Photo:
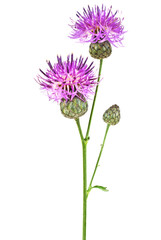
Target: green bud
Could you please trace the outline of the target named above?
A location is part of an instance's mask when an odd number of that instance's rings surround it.
[[[96,42],[98,43],[91,43],[89,48],[89,52],[91,56],[92,57],[97,59],[101,59],[106,58],[110,56],[112,52],[112,48],[110,43],[107,41],[100,43]]]
[[[119,105],[118,107],[115,103],[115,105],[112,105],[108,110],[107,109],[103,115],[103,118],[104,122],[105,122],[111,125],[116,125],[120,120],[120,112]]]
[[[88,104],[84,97],[81,95],[80,95],[83,100],[79,99],[81,98],[75,97],[70,101],[66,101],[64,98],[60,104],[60,108],[63,115],[68,118],[73,119],[78,119],[78,118],[86,113],[88,109]]]

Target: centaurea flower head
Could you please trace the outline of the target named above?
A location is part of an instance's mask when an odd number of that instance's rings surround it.
[[[107,123],[111,125],[116,125],[120,120],[120,111],[119,106],[115,104],[116,105],[112,105],[109,109],[107,109],[103,115],[103,119],[105,123]]]
[[[82,99],[81,95],[82,96],[86,99],[87,97],[88,99],[90,94],[94,94],[93,90],[96,84],[96,79],[95,74],[93,70],[94,69],[93,62],[88,66],[87,63],[88,58],[84,59],[81,55],[79,59],[77,58],[74,60],[73,54],[70,55],[69,54],[66,61],[62,61],[62,57],[57,56],[57,63],[52,66],[50,62],[51,61],[47,61],[49,68],[46,72],[44,72],[40,69],[42,76],[38,75],[36,81],[40,84],[41,88],[41,89],[46,91],[49,98],[49,100],[53,100],[59,102],[59,103],[65,100],[66,101],[71,101],[75,97]]]
[[[125,32],[122,23],[123,17],[121,20],[121,18],[117,16],[118,10],[114,13],[112,13],[112,8],[111,6],[108,10],[103,4],[101,9],[98,5],[91,9],[89,5],[86,11],[85,7],[83,10],[83,14],[80,14],[78,11],[76,15],[78,19],[75,23],[72,19],[72,25],[69,25],[72,27],[73,31],[70,36],[70,38],[77,39],[79,39],[81,43],[82,42],[87,42],[94,43],[98,42],[101,43],[105,41],[109,41],[112,45],[116,46],[122,45],[123,36]]]

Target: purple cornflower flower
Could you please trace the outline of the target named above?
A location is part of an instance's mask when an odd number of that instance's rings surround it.
[[[44,75],[42,76],[38,75],[36,80],[40,85],[42,90],[46,90],[49,100],[54,100],[58,102],[61,102],[64,98],[66,101],[71,100],[76,96],[80,98],[81,100],[81,94],[86,98],[88,98],[89,94],[94,94],[93,89],[97,83],[96,82],[96,78],[93,71],[94,66],[92,66],[93,62],[88,66],[86,63],[88,58],[84,59],[81,55],[79,59],[74,60],[73,55],[74,54],[72,54],[67,57],[67,61],[63,62],[61,57],[57,56],[57,60],[58,62],[52,66],[50,62],[51,61],[47,61],[49,68],[45,74],[40,68],[40,72]]]
[[[123,18],[118,17],[115,15],[119,12],[117,11],[113,14],[111,10],[113,8],[107,9],[103,4],[101,9],[97,6],[96,5],[93,9],[88,6],[88,9],[83,8],[83,14],[80,14],[78,11],[76,15],[78,19],[75,23],[72,19],[72,25],[69,25],[72,27],[73,31],[70,36],[70,38],[75,39],[80,39],[80,42],[90,42],[92,43],[108,41],[113,45],[117,47],[118,45],[122,45],[123,35],[125,33],[123,24],[122,23]]]

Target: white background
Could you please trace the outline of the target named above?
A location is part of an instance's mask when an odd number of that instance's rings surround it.
[[[93,61],[88,52],[88,43],[82,44],[68,38],[71,29],[68,25],[71,17],[75,19],[75,13],[88,5],[104,4],[109,8],[112,4],[114,11],[119,9],[125,18],[124,23],[126,32],[123,48],[113,48],[112,56],[105,60],[102,73],[103,79],[99,89],[90,135],[91,139],[88,145],[88,183],[92,174],[106,126],[102,119],[102,115],[107,108],[114,104],[119,104],[121,111],[121,120],[119,124],[110,128],[98,171],[94,180],[94,184],[106,186],[110,191],[106,193],[96,189],[91,192],[88,201],[88,219],[87,240],[144,240],[161,240],[161,157],[160,140],[161,136],[160,85],[161,78],[160,69],[161,44],[160,27],[160,14],[159,1],[130,1],[126,0],[104,1],[61,1],[48,0],[44,1],[27,0],[1,1],[0,8],[0,111],[0,141],[0,240],[65,240],[81,240],[82,222],[82,169],[81,144],[75,122],[62,116],[57,103],[49,102],[48,98],[39,90],[39,86],[34,80],[40,68],[45,71],[47,67],[46,59],[50,59],[52,63],[56,63],[56,56],[61,54],[64,58],[72,52],[78,57],[81,53],[84,57],[89,56],[89,63]],[[86,115],[81,118],[82,128],[85,133],[90,110]],[[94,60],[97,74],[100,61]]]

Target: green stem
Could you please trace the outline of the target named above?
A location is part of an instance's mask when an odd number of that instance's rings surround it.
[[[84,139],[83,135],[80,123],[79,119],[80,118],[76,119],[76,123],[78,128],[81,139],[82,142],[84,142]]]
[[[94,171],[89,185],[87,192],[89,193],[92,186],[92,184],[96,171],[98,167],[99,161],[101,157],[101,156],[104,146],[106,138],[110,125],[111,124],[107,124],[107,125],[104,137],[100,152],[98,158]]]
[[[89,138],[89,134],[91,123],[92,118],[93,114],[93,112],[95,105],[97,95],[99,84],[97,84],[97,86],[95,92],[94,98],[92,106],[89,120],[87,130],[85,139],[88,140]],[[98,83],[99,83],[101,75],[102,66],[103,62],[103,59],[100,59],[100,62],[99,71],[97,83]]]
[[[77,126],[78,128],[82,143],[83,157],[83,230],[82,239],[85,240],[86,240],[86,224],[87,208],[87,172],[86,155],[87,141],[84,139],[81,128],[79,119],[76,119]]]

